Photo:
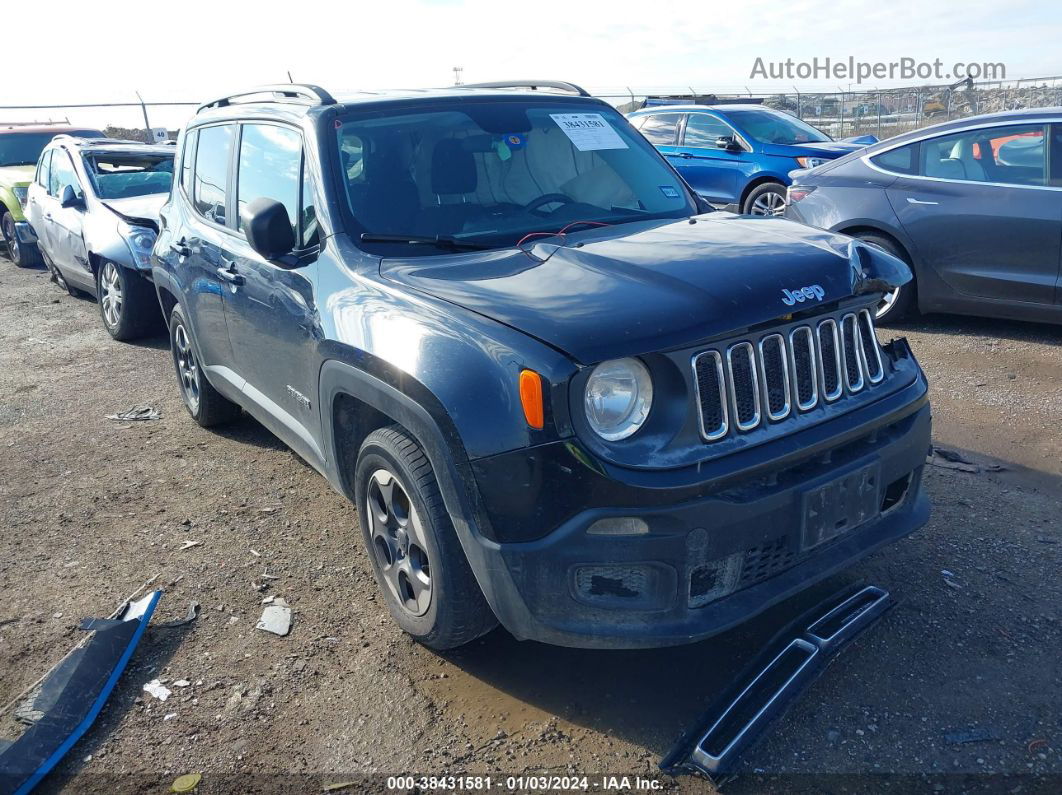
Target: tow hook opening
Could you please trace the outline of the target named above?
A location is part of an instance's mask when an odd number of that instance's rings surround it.
[[[904,501],[907,495],[912,479],[912,472],[907,474],[895,480],[886,487],[882,500],[880,511],[882,515],[889,512],[900,506]]]

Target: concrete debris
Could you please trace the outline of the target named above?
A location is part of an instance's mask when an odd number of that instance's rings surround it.
[[[178,551],[182,551],[198,546],[202,545],[202,542],[197,540],[186,540],[179,549]]]
[[[255,628],[281,636],[285,636],[289,633],[292,621],[292,613],[290,608],[277,603],[282,600],[277,600],[272,604],[268,605],[264,610],[261,618]]]
[[[173,691],[163,685],[158,678],[156,678],[143,685],[143,690],[161,701],[166,701]]]

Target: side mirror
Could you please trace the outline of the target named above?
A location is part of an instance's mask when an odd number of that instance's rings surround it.
[[[60,203],[62,208],[78,207],[83,206],[83,201],[77,195],[72,185],[66,184],[62,190],[60,198]]]
[[[247,203],[241,210],[240,214],[245,236],[252,248],[266,260],[275,261],[291,253],[295,247],[296,241],[290,218],[283,204],[271,198],[259,197]]]
[[[733,136],[721,136],[716,139],[715,144],[717,148],[724,149],[728,151],[737,151],[741,150],[741,146]]]

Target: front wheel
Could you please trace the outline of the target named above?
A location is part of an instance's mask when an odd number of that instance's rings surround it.
[[[765,183],[755,187],[746,198],[742,210],[743,214],[759,216],[780,216],[784,214],[786,203],[786,188],[779,183]]]
[[[7,248],[8,255],[16,266],[24,268],[39,265],[42,260],[35,244],[24,244],[19,241],[13,217],[9,211],[5,211],[0,219],[0,231]]]
[[[142,337],[150,331],[157,309],[158,303],[150,284],[142,277],[109,261],[104,261],[100,267],[97,278],[97,298],[104,326],[115,340],[128,341]]]
[[[397,425],[370,433],[360,448],[355,471],[355,493],[363,538],[376,579],[391,614],[402,629],[423,645],[439,650],[450,649],[468,643],[493,628],[497,622],[476,581],[445,508],[431,465],[419,445]]]

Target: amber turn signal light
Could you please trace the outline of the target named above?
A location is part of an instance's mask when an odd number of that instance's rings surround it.
[[[519,390],[521,402],[527,424],[533,428],[540,429],[544,428],[544,410],[541,378],[538,373],[528,369],[520,371],[519,380]]]

